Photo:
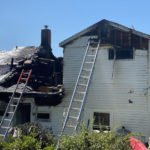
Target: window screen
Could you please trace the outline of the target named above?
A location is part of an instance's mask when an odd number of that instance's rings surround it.
[[[120,49],[116,49],[116,59],[133,59],[133,48],[118,48]],[[109,56],[108,56],[110,60],[113,59],[114,59],[114,54],[115,50],[113,49],[109,49]]]

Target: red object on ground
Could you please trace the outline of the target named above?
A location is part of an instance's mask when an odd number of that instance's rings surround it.
[[[133,149],[134,150],[147,150],[147,149],[143,143],[135,138],[131,137],[130,138],[130,145]]]

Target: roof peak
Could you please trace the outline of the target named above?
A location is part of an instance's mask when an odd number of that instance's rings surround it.
[[[107,24],[110,26],[117,28],[120,30],[127,32],[131,32],[131,30],[133,34],[146,38],[146,39],[150,39],[150,35],[137,31],[131,28],[129,28],[125,26],[119,24],[105,19],[102,19],[102,20],[90,26],[74,35],[70,37],[59,43],[59,46],[62,47],[63,47],[71,42],[76,39],[82,36],[83,36],[89,32],[90,32],[95,29],[99,27],[101,25],[106,23]]]

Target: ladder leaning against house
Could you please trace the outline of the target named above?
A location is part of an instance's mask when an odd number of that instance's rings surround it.
[[[88,42],[87,46],[82,63],[77,79],[74,89],[69,106],[65,118],[61,132],[61,135],[72,134],[74,130],[77,130],[79,122],[80,122],[84,104],[86,97],[92,74],[96,59],[100,45],[100,39],[99,41],[94,39],[90,39]]]
[[[17,84],[13,93],[8,104],[2,119],[0,125],[0,136],[4,139],[6,138],[7,134],[13,120],[14,116],[19,104],[22,97],[27,84],[31,75],[32,70],[26,71],[25,73],[24,69],[23,69],[17,82]],[[19,85],[20,83],[24,83],[23,88],[22,88],[20,93],[17,93],[17,89],[19,89]],[[17,95],[18,94],[20,95]]]

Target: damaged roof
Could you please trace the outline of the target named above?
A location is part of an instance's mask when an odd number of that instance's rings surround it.
[[[0,65],[11,64],[11,59],[14,58],[14,63],[18,63],[16,62],[19,61],[25,58],[28,58],[34,55],[34,53],[36,53],[39,48],[40,47],[31,46],[23,47],[19,47],[15,46],[17,47],[13,48],[13,50],[9,51],[0,51]]]
[[[3,101],[8,102],[10,99],[10,97],[13,93],[15,91],[15,96],[20,96],[28,78],[29,80],[29,81],[23,93],[23,97],[32,97],[38,105],[47,105],[51,106],[52,105],[56,105],[60,103],[63,96],[63,91],[62,78],[63,74],[62,70],[63,64],[63,58],[60,57],[58,58],[53,55],[51,45],[51,31],[47,28],[41,30],[41,45],[37,47],[35,46],[20,47],[16,46],[12,51],[0,51],[0,101]],[[27,75],[27,72],[31,71],[32,69],[32,73],[30,77]],[[24,76],[20,76],[21,72],[24,72]],[[19,77],[21,79],[19,83],[18,81]],[[17,90],[15,90],[15,89],[17,85]]]
[[[132,30],[132,33],[141,37],[148,39],[150,39],[150,35],[143,33],[133,29],[127,27],[114,22],[103,19],[103,20],[100,21],[91,26],[90,26],[87,28],[68,38],[63,41],[60,43],[59,44],[60,47],[63,47],[71,42],[76,39],[87,34],[89,32],[91,32],[97,28],[101,29],[100,28],[100,26],[103,24],[108,24],[108,25],[118,29],[126,32],[131,32]]]

